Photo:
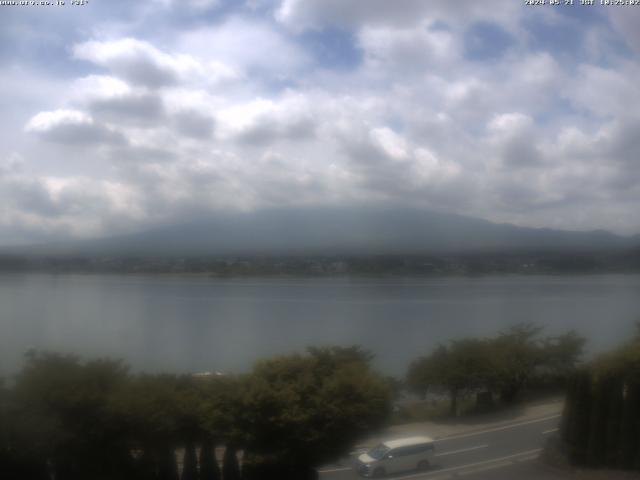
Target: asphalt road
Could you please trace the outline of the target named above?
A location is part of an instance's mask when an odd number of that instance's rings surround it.
[[[532,469],[539,468],[535,466],[533,461],[538,455],[547,437],[558,430],[559,414],[539,419],[535,419],[494,427],[489,426],[484,430],[436,439],[436,464],[426,472],[411,471],[386,477],[397,480],[406,479],[418,480],[422,479],[441,480],[462,476],[472,479],[516,478],[523,480],[555,477],[531,473]],[[350,480],[361,478],[351,469],[352,459],[346,459],[338,464],[320,469],[320,480]]]

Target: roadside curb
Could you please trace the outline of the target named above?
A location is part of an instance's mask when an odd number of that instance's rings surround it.
[[[531,417],[525,420],[515,422],[488,424],[481,428],[465,431],[459,433],[434,437],[434,440],[438,440],[440,441],[465,437],[488,432],[511,428],[517,426],[540,422],[562,417],[560,412],[556,414],[535,417]]]
[[[478,434],[488,431],[498,430],[516,425],[521,425],[556,418],[560,418],[562,413],[563,402],[557,402],[557,408],[550,409],[546,414],[531,416],[522,416],[521,418],[508,421],[500,421],[488,423],[473,428],[457,430],[453,429],[448,432],[443,432],[434,435],[430,435],[435,441],[440,441]],[[387,429],[359,444],[354,447],[354,451],[349,453],[352,456],[361,453],[375,444],[381,436],[387,435],[393,437],[407,436],[415,434],[429,434],[429,432],[402,432],[401,428],[397,431],[391,431]],[[415,427],[418,423],[404,425],[411,425]],[[425,430],[428,430],[428,425],[425,424]]]

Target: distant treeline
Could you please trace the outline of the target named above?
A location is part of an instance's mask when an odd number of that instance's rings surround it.
[[[254,255],[219,257],[201,257],[92,256],[0,255],[0,272],[21,272],[26,271],[45,272],[146,273],[168,273],[205,274],[217,276],[280,275],[416,275],[520,273],[524,274],[565,273],[640,272],[640,250],[605,252],[546,251],[536,252],[502,253],[487,252],[449,255],[293,255],[286,256]]]
[[[562,439],[567,447],[569,459],[573,464],[581,466],[627,469],[640,471],[640,327],[638,335],[626,345],[600,358],[577,372],[573,377],[568,390],[566,406],[561,429]]]
[[[0,388],[0,479],[5,480],[219,480],[308,479],[318,477],[314,467],[346,453],[357,439],[383,424],[391,411],[391,394],[388,382],[370,369],[371,355],[357,347],[309,348],[306,354],[282,356],[259,362],[250,374],[239,376],[200,375],[132,375],[120,361],[106,360],[81,361],[77,357],[42,353],[29,354],[23,369],[14,379]],[[224,460],[220,468],[214,452],[224,445]],[[244,452],[240,469],[238,451]],[[176,451],[182,459],[178,468]]]

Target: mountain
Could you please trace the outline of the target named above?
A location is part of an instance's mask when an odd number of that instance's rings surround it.
[[[505,252],[557,251],[584,252],[619,250],[640,246],[640,237],[623,237],[604,231],[568,231],[517,227],[509,224],[498,224],[480,219],[419,209],[395,208],[353,208],[308,208],[272,209],[246,213],[218,214],[179,225],[166,226],[135,234],[99,239],[37,246],[28,249],[28,253],[78,255],[199,256],[206,255],[263,254],[404,254],[486,252],[496,253]]]

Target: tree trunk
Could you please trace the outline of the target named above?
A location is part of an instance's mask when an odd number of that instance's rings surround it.
[[[608,388],[609,393],[608,398],[608,406],[606,430],[606,455],[605,462],[607,467],[616,468],[621,462],[623,456],[622,451],[623,446],[621,443],[621,426],[624,404],[624,384],[619,375],[616,378],[612,379],[611,384]]]
[[[197,459],[196,455],[195,446],[191,441],[185,446],[185,452],[183,462],[183,469],[182,473],[181,480],[198,480]]]
[[[161,480],[179,480],[178,473],[177,464],[173,448],[166,446],[160,450],[159,454],[158,479]]]
[[[222,471],[223,475],[223,480],[240,480],[240,469],[237,457],[237,452],[235,446],[228,444],[225,449],[223,461],[223,467]]]
[[[591,410],[591,415],[589,427],[589,438],[587,454],[587,458],[589,466],[594,467],[599,467],[604,465],[606,454],[606,437],[608,409],[608,400],[611,381],[609,378],[600,378],[597,381],[593,390],[593,406]]]
[[[458,414],[458,391],[455,387],[450,390],[450,401],[451,399],[450,408],[450,415],[456,417]]]
[[[215,455],[215,446],[213,442],[209,440],[207,440],[202,444],[200,456],[200,480],[221,480],[221,474]]]

